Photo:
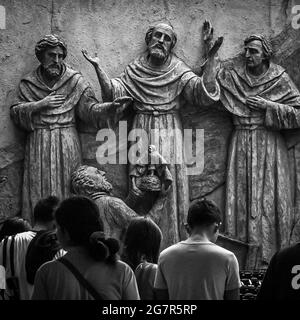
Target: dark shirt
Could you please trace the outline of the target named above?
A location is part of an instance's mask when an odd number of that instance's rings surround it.
[[[257,300],[300,300],[300,243],[285,249],[281,250],[274,255],[271,260],[263,281],[262,286],[257,296]]]

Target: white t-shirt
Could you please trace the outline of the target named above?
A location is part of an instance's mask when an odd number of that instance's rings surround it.
[[[14,260],[15,276],[19,278],[20,296],[20,300],[30,300],[33,289],[33,286],[28,283],[26,278],[25,259],[27,251],[29,244],[33,238],[37,233],[32,231],[26,231],[28,232],[23,232],[15,235],[14,250]],[[11,276],[10,255],[10,248],[12,237],[8,237],[6,256],[6,278],[9,278]],[[4,264],[3,263],[3,251],[4,239],[0,244],[0,265]]]
[[[18,278],[20,293],[20,300],[30,300],[33,292],[33,285],[27,282],[27,275],[25,266],[27,250],[29,245],[31,241],[36,235],[36,231],[27,231],[15,235],[14,246],[14,260],[13,258],[14,266],[14,275]],[[6,266],[5,275],[6,279],[11,277],[10,253],[10,249],[12,238],[10,235],[8,238],[6,250]],[[4,264],[3,263],[3,253],[4,239],[0,244],[0,265]],[[62,256],[67,252],[61,249],[56,254],[53,259],[57,259]]]
[[[84,248],[74,247],[66,253],[65,258],[75,266],[86,280],[90,283],[99,294],[103,296],[103,299],[114,300],[139,300],[140,298],[134,273],[130,267],[122,261],[118,261],[114,264],[110,264],[93,260],[89,255]],[[39,269],[36,274],[34,286],[34,291],[32,297],[33,300],[89,300],[93,299],[86,289],[81,285],[77,279],[65,265],[58,261],[52,261],[43,264]]]
[[[168,289],[169,299],[174,300],[223,300],[225,291],[236,289],[240,287],[239,268],[237,259],[233,253],[211,242],[192,242],[188,240],[180,242],[168,248],[161,252],[158,263],[158,269],[156,275],[154,286],[157,289]]]

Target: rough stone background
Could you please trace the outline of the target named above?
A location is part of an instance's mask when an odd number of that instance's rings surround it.
[[[85,48],[92,53],[97,52],[101,58],[103,67],[111,77],[119,75],[127,64],[145,49],[144,36],[149,25],[166,20],[173,24],[178,36],[178,42],[175,48],[175,53],[196,70],[202,57],[201,44],[201,28],[205,19],[209,19],[215,28],[215,36],[223,35],[225,39],[219,54],[221,60],[225,60],[239,53],[242,49],[243,39],[251,33],[264,33],[273,38],[277,54],[276,59],[287,68],[295,82],[300,88],[300,42],[299,38],[300,30],[291,29],[292,7],[300,2],[292,0],[185,0],[34,0],[0,0],[0,5],[4,7],[6,12],[6,29],[0,30],[0,209],[0,220],[6,216],[15,215],[20,209],[23,158],[25,138],[24,134],[14,126],[9,117],[9,105],[15,89],[21,77],[39,65],[34,55],[34,46],[41,36],[54,32],[64,37],[68,45],[68,55],[66,62],[72,67],[81,71],[95,89],[97,97],[101,100],[101,94],[94,70],[84,59],[81,54],[81,49]],[[185,106],[182,110],[183,124],[185,128],[199,128],[205,130],[205,139],[204,170],[202,174],[190,177],[190,198],[194,199],[203,196],[213,199],[223,207],[224,201],[224,193],[227,147],[232,128],[231,119],[220,107],[204,109],[199,106]],[[116,194],[124,198],[127,192],[127,170],[125,165],[106,165],[107,177],[113,181]],[[81,137],[85,162],[97,165],[95,156],[97,148],[96,133],[89,128],[80,124]]]

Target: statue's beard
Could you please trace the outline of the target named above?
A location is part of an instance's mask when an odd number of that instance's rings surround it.
[[[60,76],[62,67],[60,65],[52,64],[48,66],[43,66],[43,70],[45,74],[48,79],[55,79],[59,77]]]
[[[167,58],[168,54],[165,49],[165,48],[159,45],[156,44],[150,47],[149,48],[149,52],[150,56],[158,60],[165,60]]]
[[[98,191],[103,192],[110,193],[113,187],[112,187],[111,183],[110,183],[107,181],[102,181],[100,185],[99,183],[98,190]]]

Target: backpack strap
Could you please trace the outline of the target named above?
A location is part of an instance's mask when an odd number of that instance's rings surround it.
[[[56,260],[58,261],[65,265],[73,274],[81,285],[88,291],[95,300],[104,300],[103,298],[82,275],[74,265],[68,260],[63,257]]]
[[[6,237],[4,238],[3,247],[3,266],[6,270],[6,265],[7,251],[7,247],[8,237]]]
[[[14,258],[14,249],[15,235],[13,235],[11,239],[10,250],[10,262],[11,272],[11,276],[14,277],[15,275]]]
[[[15,272],[14,263],[14,249],[15,235],[11,236],[11,241],[9,251],[10,264],[11,272],[11,276],[14,276]],[[6,268],[7,252],[8,238],[9,238],[8,236],[4,238],[3,249],[3,267]]]

